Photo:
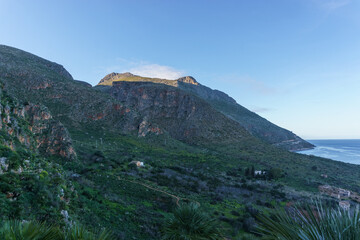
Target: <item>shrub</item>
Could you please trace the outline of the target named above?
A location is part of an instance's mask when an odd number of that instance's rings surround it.
[[[174,212],[173,215],[168,218],[165,225],[163,232],[163,240],[218,240],[223,239],[218,223],[215,219],[211,218],[206,214],[201,211],[197,205],[193,204],[189,204],[178,207]]]
[[[62,231],[58,226],[50,225],[46,223],[42,223],[35,221],[6,221],[1,223],[0,224],[0,239],[5,240],[108,240],[112,239],[112,233],[106,230],[103,230],[97,233],[90,232],[86,230],[82,225],[74,224]]]
[[[360,233],[360,216],[358,207],[353,211],[345,211],[339,208],[330,208],[324,207],[321,203],[315,202],[315,206],[306,205],[304,208],[295,207],[290,210],[292,211],[286,211],[283,209],[277,209],[275,214],[271,217],[263,215],[258,216],[260,223],[256,231],[268,239],[297,240],[319,240],[323,239],[330,240],[352,240],[359,239]]]

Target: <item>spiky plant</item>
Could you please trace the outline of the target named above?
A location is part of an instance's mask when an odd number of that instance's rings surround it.
[[[74,224],[63,231],[61,231],[59,227],[53,225],[49,225],[45,223],[41,223],[36,221],[4,221],[0,223],[0,239],[3,240],[109,240],[114,239],[111,232],[107,230],[103,230],[99,232],[95,233],[87,231],[84,227],[78,224]]]
[[[163,232],[163,240],[218,240],[223,239],[220,228],[218,223],[215,219],[211,218],[206,214],[199,209],[198,205],[192,204],[183,205],[174,210],[173,215],[167,219]]]
[[[14,221],[5,221],[0,224],[0,239],[7,240],[62,240],[61,233],[58,227],[44,223],[33,221],[26,222]]]
[[[360,222],[359,207],[352,211],[345,211],[339,208],[334,209],[325,207],[319,202],[315,202],[314,204],[303,207],[304,208],[296,207],[292,208],[290,212],[283,209],[277,209],[275,214],[271,217],[263,215],[258,217],[260,223],[257,229],[257,232],[263,235],[264,239],[291,240],[360,240]]]
[[[109,240],[113,239],[112,234],[111,232],[107,230],[103,230],[97,233],[89,232],[84,226],[77,224],[73,224],[71,227],[67,228],[64,234],[64,240]]]

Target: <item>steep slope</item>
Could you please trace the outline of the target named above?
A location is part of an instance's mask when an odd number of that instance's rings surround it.
[[[82,128],[104,128],[108,131],[144,136],[153,133],[159,135],[168,135],[172,138],[191,144],[200,145],[205,145],[209,143],[224,143],[243,142],[254,138],[244,130],[240,124],[226,117],[212,108],[209,104],[197,97],[175,88],[162,84],[135,85],[133,89],[130,84],[121,86],[128,86],[127,91],[122,91],[120,86],[112,88],[111,95],[91,88],[79,81],[74,81],[69,73],[61,66],[17,49],[0,46],[0,79],[4,84],[4,88],[12,95],[20,99],[43,104],[48,107],[52,115],[66,126],[70,131]],[[144,83],[143,78],[124,73],[124,78],[136,81],[141,78]],[[100,83],[106,88],[113,76],[110,75]],[[151,81],[165,82],[169,84],[174,81],[158,79],[151,79]],[[185,82],[189,79],[183,78]]]
[[[16,99],[8,95],[0,87],[0,203],[0,214],[2,219],[13,219],[30,220],[34,219],[56,223],[63,223],[63,219],[62,212],[66,212],[67,205],[71,198],[71,191],[65,190],[68,186],[70,190],[70,183],[65,180],[63,169],[55,162],[65,163],[69,163],[77,158],[72,143],[66,130],[62,124],[52,118],[46,107],[31,103],[23,104]]]
[[[165,132],[169,133],[172,138],[194,145],[203,145],[207,143],[228,143],[251,140],[252,138],[241,125],[213,109],[209,104],[195,96],[189,94],[174,87],[146,82],[115,82],[111,88],[103,89],[121,102],[120,103],[129,107],[144,116],[139,125],[138,136],[145,136],[149,133],[161,134]]]
[[[253,135],[263,140],[276,146],[278,146],[288,150],[300,150],[315,147],[312,145],[291,132],[275,125],[265,119],[236,103],[234,99],[230,97],[226,94],[220,91],[211,89],[198,83],[193,77],[188,76],[174,80],[170,80],[154,78],[148,78],[134,75],[130,73],[125,73],[121,74],[117,73],[111,73],[106,76],[99,82],[98,86],[112,86],[113,82],[115,89],[119,87],[119,82],[149,82],[168,85],[175,87],[197,96],[204,100],[217,110],[237,122]]]
[[[50,156],[52,155],[61,157],[67,160],[72,160],[76,159],[76,154],[72,145],[72,141],[66,128],[58,121],[54,120],[52,116],[46,107],[38,104],[27,103],[23,104],[16,99],[10,97],[0,87],[0,129],[4,142],[0,142],[1,144],[6,146],[15,151],[18,144],[29,149],[34,152],[39,153],[45,156]]]
[[[311,146],[293,134],[274,125],[242,107],[225,94],[218,91],[214,91],[198,83],[192,77],[185,77],[174,81],[163,79],[145,78],[128,73],[122,74],[109,74],[98,84],[106,88],[115,81],[140,82],[150,82],[173,86],[197,96],[206,101],[201,103],[201,107],[196,109],[197,117],[204,122],[190,120],[185,122],[180,118],[174,121],[171,129],[168,123],[159,125],[160,117],[156,120],[146,116],[151,112],[138,111],[137,107],[121,98],[121,103],[109,95],[92,89],[82,82],[73,80],[71,76],[62,66],[17,49],[4,46],[0,46],[0,77],[9,93],[18,98],[45,105],[49,108],[53,116],[68,127],[79,127],[89,125],[108,128],[118,132],[136,134],[149,124],[156,128],[165,127],[159,131],[165,131],[178,140],[184,140],[189,143],[213,141],[212,136],[219,135],[216,141],[223,140],[227,142],[241,140],[240,136],[245,134],[242,127],[246,128],[251,134],[270,143],[283,146],[288,149],[294,150]],[[205,109],[210,109],[206,102],[216,109],[232,119],[226,119],[211,109],[210,111],[201,111]],[[191,111],[189,105],[183,110]],[[153,84],[150,88],[158,88]],[[200,110],[204,116],[200,118]],[[195,98],[189,95],[193,102]],[[212,111],[212,115],[206,114]],[[198,98],[195,102],[200,102]],[[241,133],[236,137],[236,133]]]
[[[208,102],[216,109],[232,119],[238,122],[253,135],[265,141],[288,150],[296,151],[315,147],[310,143],[305,141],[293,133],[270,122],[264,118],[240,105],[232,98],[220,91],[211,89],[202,85],[197,86],[192,84],[185,84],[181,82],[179,84],[179,88],[195,94]]]
[[[118,127],[123,130],[128,128],[127,124],[120,123],[120,120],[131,114],[128,109],[121,105],[110,96],[94,90],[86,84],[80,81],[75,81],[67,71],[62,66],[17,49],[0,45],[0,80],[4,84],[4,88],[9,94],[21,100],[46,105],[55,119],[60,121],[68,127],[80,127],[84,124],[92,124],[117,129]]]

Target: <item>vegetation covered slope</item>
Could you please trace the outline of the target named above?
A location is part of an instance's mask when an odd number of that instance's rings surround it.
[[[39,189],[27,186],[28,182],[24,172],[17,175],[17,182],[12,179],[6,180],[8,185],[1,185],[3,210],[10,209],[6,214],[11,214],[15,211],[10,206],[16,205],[19,210],[26,206],[33,206],[34,214],[26,216],[27,211],[10,216],[20,220],[34,218],[42,220],[54,215],[54,220],[65,225],[67,221],[78,221],[89,227],[105,227],[114,231],[115,239],[160,239],[164,221],[176,205],[188,202],[197,203],[213,217],[221,221],[221,227],[225,236],[231,239],[247,237],[257,239],[250,232],[254,229],[256,216],[258,212],[270,213],[274,206],[307,199],[318,194],[318,185],[329,184],[359,192],[360,168],[356,166],[311,156],[305,156],[280,149],[250,135],[235,121],[227,118],[198,96],[189,94],[178,88],[152,83],[122,83],[121,89],[102,85],[104,92],[72,79],[61,66],[17,49],[0,46],[0,79],[10,99],[21,99],[20,105],[38,105],[47,110],[52,117],[47,119],[62,124],[64,137],[47,137],[50,147],[65,139],[63,147],[72,147],[76,155],[73,159],[67,155],[58,155],[37,146],[22,146],[37,155],[42,164],[34,164],[48,173],[34,175],[34,181],[42,181],[40,197],[34,203],[33,197]],[[33,141],[54,131],[57,127],[45,121],[47,114],[39,114],[44,117],[44,126],[51,126],[35,134]],[[193,124],[199,127],[193,136],[201,136],[196,143],[176,133],[186,133]],[[20,188],[23,197],[21,201],[7,199],[7,193]],[[268,174],[256,176],[253,170],[265,170]],[[56,153],[62,153],[62,148],[51,148]],[[23,120],[31,126],[32,117]],[[28,157],[20,155],[19,159],[24,162]],[[136,162],[143,162],[145,166],[137,167]],[[9,132],[4,132],[4,138],[12,136]],[[323,178],[321,174],[326,174],[329,178]],[[193,106],[197,112],[191,112]],[[114,91],[111,95],[107,91]]]
[[[53,119],[45,107],[40,106],[29,103],[25,105],[17,100],[9,96],[1,88],[0,93],[1,102],[0,107],[0,209],[0,222],[5,219],[12,219],[48,221],[50,223],[55,223],[64,222],[64,217],[62,213],[67,212],[68,204],[74,191],[69,181],[65,180],[63,169],[58,162],[73,161],[75,157],[71,142],[68,137],[68,133],[64,130],[62,125]],[[55,159],[51,162],[49,159]]]

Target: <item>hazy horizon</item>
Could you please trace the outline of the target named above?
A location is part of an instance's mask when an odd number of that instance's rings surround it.
[[[43,0],[27,1],[18,1],[0,0],[0,26],[1,44],[18,48],[63,65],[75,78],[95,85],[107,74],[113,72],[130,72],[143,76],[173,79],[186,75],[194,76],[201,84],[227,93],[243,106],[257,113],[275,124],[291,131],[305,139],[313,140],[322,139],[360,139],[360,113],[358,105],[360,104],[360,57],[360,2],[352,0],[302,0],[286,1],[282,0],[268,1],[228,1],[224,2],[210,1],[72,1],[51,2]]]

